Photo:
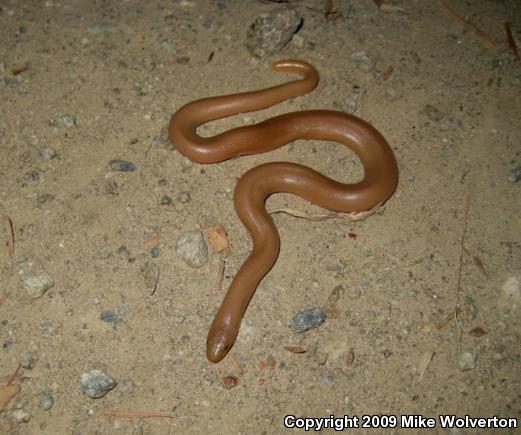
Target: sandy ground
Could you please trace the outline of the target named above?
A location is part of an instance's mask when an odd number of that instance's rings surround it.
[[[16,434],[56,434],[281,433],[285,414],[304,416],[395,414],[497,416],[521,419],[520,336],[521,305],[516,280],[521,280],[521,183],[508,180],[512,170],[521,164],[521,65],[507,45],[502,22],[509,21],[518,44],[521,37],[521,7],[516,0],[470,2],[452,0],[448,3],[498,42],[495,47],[443,11],[437,3],[421,0],[388,2],[380,11],[372,1],[334,1],[337,20],[325,20],[322,0],[292,1],[305,20],[297,40],[269,59],[254,60],[245,47],[246,31],[259,14],[280,6],[254,1],[48,1],[0,1],[0,213],[12,220],[16,245],[13,259],[5,248],[0,251],[0,376],[13,374],[24,351],[33,354],[31,368],[21,368],[14,383],[22,389],[0,416],[0,431]],[[294,110],[317,108],[344,110],[357,87],[362,95],[356,114],[378,128],[391,144],[399,163],[400,179],[396,194],[374,215],[361,223],[342,219],[315,221],[275,214],[283,245],[278,262],[259,287],[251,303],[238,340],[230,355],[218,365],[207,362],[204,351],[208,327],[229,283],[250,249],[250,240],[235,215],[231,201],[236,178],[257,163],[278,160],[301,162],[339,180],[355,181],[362,171],[356,156],[338,144],[299,142],[268,154],[241,158],[214,165],[189,164],[169,143],[166,131],[171,114],[185,102],[208,96],[262,88],[289,79],[268,69],[272,60],[290,57],[305,59],[318,67],[322,82],[315,92],[264,111],[224,120],[205,126],[206,135]],[[223,224],[231,242],[222,292],[212,291],[223,256],[210,250],[208,263],[199,269],[190,268],[175,252],[175,240],[184,230]],[[296,336],[289,325],[294,315],[303,308],[322,307],[336,286],[343,286],[335,315],[318,328]],[[88,398],[80,389],[80,374],[100,368],[118,382],[118,386],[100,399]],[[18,274],[21,270],[30,275],[49,274],[56,283],[41,298],[29,297]],[[290,195],[277,195],[268,201],[271,207],[289,207],[312,215],[322,210]],[[169,412],[174,418],[127,419],[102,415],[105,410]],[[113,172],[107,162],[119,158],[135,164],[134,172]],[[146,266],[161,272],[154,294],[145,281]],[[115,328],[99,317],[109,309],[119,313],[122,322]],[[40,404],[42,394],[53,396],[55,406],[45,411]],[[352,55],[363,51],[370,62],[358,66]],[[57,151],[53,159],[41,157],[46,147]],[[290,353],[284,346],[300,346],[306,353]],[[444,430],[440,433],[476,433],[460,429]],[[399,427],[374,432],[402,433]],[[172,204],[162,204],[164,194],[172,198]],[[510,279],[510,295],[502,287]]]

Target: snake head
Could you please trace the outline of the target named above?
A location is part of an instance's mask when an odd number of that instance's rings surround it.
[[[225,334],[221,330],[208,335],[207,344],[206,354],[209,361],[216,363],[220,362],[226,355],[233,345],[233,341],[230,343]]]

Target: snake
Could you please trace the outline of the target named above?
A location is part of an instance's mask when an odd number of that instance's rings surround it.
[[[282,192],[293,194],[328,210],[345,213],[366,211],[388,200],[395,191],[398,181],[398,167],[393,151],[384,137],[371,125],[358,117],[340,111],[326,110],[305,110],[282,114],[255,124],[236,127],[213,136],[203,137],[197,133],[198,127],[211,121],[239,114],[268,108],[290,98],[307,94],[317,86],[320,77],[314,66],[302,60],[288,59],[274,62],[272,66],[273,71],[297,74],[297,79],[262,89],[195,100],[182,106],[172,115],[169,126],[169,140],[179,152],[194,162],[202,164],[218,163],[232,158],[271,151],[296,140],[320,140],[336,142],[345,145],[355,153],[363,166],[364,176],[359,182],[348,184],[331,179],[308,167],[290,162],[272,162],[259,165],[249,170],[240,177],[234,191],[234,204],[236,212],[251,237],[252,249],[234,277],[210,327],[207,339],[206,354],[209,361],[216,363],[222,360],[232,347],[239,332],[242,320],[251,299],[261,281],[274,265],[279,254],[280,246],[279,233],[264,203],[271,194]]]

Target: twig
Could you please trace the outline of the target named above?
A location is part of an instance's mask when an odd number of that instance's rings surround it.
[[[520,56],[518,50],[517,45],[513,37],[511,29],[511,26],[509,22],[504,22],[504,26],[507,37],[507,40],[510,47],[516,60],[520,60]]]
[[[21,366],[19,363],[15,371],[11,374],[6,383],[6,387],[8,387],[15,379],[21,367]]]
[[[464,243],[467,230],[468,222],[468,215],[470,204],[470,186],[468,190],[465,203],[464,215],[463,228],[460,240],[460,251],[458,273],[458,278],[456,292],[456,297],[454,313],[454,318],[456,322],[459,332],[459,350],[461,353],[462,340],[462,336],[463,332],[459,322],[458,313],[459,315],[460,305],[459,300],[461,289],[461,281],[462,271],[463,257],[465,250]]]
[[[226,256],[222,261],[220,266],[219,269],[217,279],[212,291],[217,292],[218,292],[222,289],[222,285],[224,276],[225,266],[227,258]]]
[[[460,15],[453,9],[449,6],[442,0],[438,0],[438,4],[440,8],[444,10],[447,14],[451,16],[468,28],[475,32],[479,38],[493,48],[496,46],[496,41],[489,35],[485,32],[480,29],[472,23],[465,18]]]
[[[4,218],[4,224],[6,235],[7,240],[6,241],[6,245],[8,249],[8,254],[10,258],[13,258],[14,256],[15,249],[14,234],[12,222],[9,216],[6,215]]]
[[[171,418],[176,418],[173,414],[167,412],[155,411],[123,411],[106,409],[103,411],[103,415],[111,417],[128,418],[152,418],[156,417]]]
[[[356,221],[363,220],[375,213],[380,207],[382,203],[376,204],[376,206],[369,210],[360,212],[351,212],[347,213],[333,212],[324,213],[312,215],[307,214],[301,211],[288,208],[281,208],[267,210],[269,214],[283,213],[299,218],[312,221],[320,221],[328,219],[343,218],[347,217],[350,221]]]
[[[157,270],[157,272],[153,289],[151,293],[151,295],[154,295],[157,289],[160,276],[160,269],[158,265]]]

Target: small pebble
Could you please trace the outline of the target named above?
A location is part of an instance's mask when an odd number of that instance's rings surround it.
[[[167,195],[163,194],[165,195],[162,195],[160,201],[160,205],[164,206],[168,206],[172,205],[173,201],[171,197]]]
[[[163,178],[164,179],[160,179],[158,183],[160,185],[158,186],[164,187],[168,185],[168,180]]]
[[[135,170],[135,166],[132,162],[116,159],[114,159],[109,161],[109,166],[112,170],[116,171],[125,172],[131,172]]]
[[[181,163],[182,171],[185,172],[189,171],[192,167],[193,166],[193,162],[189,159],[188,158],[183,156],[181,160]]]
[[[359,299],[360,298],[362,293],[360,289],[358,288],[353,288],[349,290],[348,295],[350,299],[355,300]]]
[[[8,416],[16,423],[27,423],[29,422],[31,418],[31,414],[26,411],[22,409],[12,409],[11,411],[10,409]]]
[[[345,111],[350,114],[354,114],[357,110],[360,104],[361,99],[364,93],[364,92],[358,85],[354,85],[350,94],[345,100],[344,107]]]
[[[473,352],[465,351],[466,352],[461,352],[458,358],[458,365],[460,370],[464,371],[471,370],[476,368],[477,353]]]
[[[384,349],[383,354],[383,355],[385,359],[389,358],[393,354],[391,350],[387,349]]]
[[[49,274],[44,274],[37,276],[33,276],[29,275],[22,270],[17,273],[22,281],[23,281],[25,289],[30,296],[35,299],[40,298],[48,290],[53,287],[55,282],[53,278]]]
[[[12,339],[7,339],[3,344],[2,346],[4,351],[7,352],[9,352],[11,349],[14,343]]]
[[[46,392],[43,392],[40,398],[39,404],[40,408],[46,411],[50,410],[53,407],[54,403],[54,398],[50,393]]]
[[[21,255],[19,255],[15,257],[15,260],[17,264],[22,264],[28,261],[28,257]]]
[[[291,325],[295,333],[301,333],[319,326],[325,321],[326,317],[325,313],[319,308],[313,308],[311,309],[306,309],[299,312],[294,316],[292,320]]]
[[[298,48],[303,48],[304,46],[305,41],[303,37],[297,34],[294,34],[291,41],[294,46]]]
[[[37,171],[35,169],[24,174],[24,178],[25,180],[34,181],[38,181],[40,178],[40,173]]]
[[[50,121],[50,125],[59,127],[64,128],[71,128],[76,126],[76,117],[73,115],[68,114],[64,114],[64,115],[58,117]]]
[[[32,369],[34,363],[36,359],[34,353],[29,351],[25,351],[21,353],[20,352],[19,358],[20,366],[25,369]]]
[[[435,107],[429,104],[425,106],[423,110],[428,119],[432,121],[437,122],[441,121],[444,117],[444,114],[439,110]]]
[[[512,302],[521,302],[521,287],[520,280],[518,280],[516,276],[512,276],[505,281],[501,287],[502,292],[507,299]]]
[[[516,183],[520,181],[521,179],[521,165],[518,165],[518,166],[514,168],[510,171],[509,180],[512,183]]]
[[[333,383],[334,379],[334,375],[330,373],[326,373],[322,375],[322,379],[323,381],[326,385],[330,385]]]
[[[128,312],[126,308],[116,308],[103,311],[100,316],[100,320],[104,321],[108,323],[115,329],[119,326],[124,318]]]
[[[83,393],[92,398],[100,398],[104,396],[111,390],[117,386],[117,382],[109,376],[99,370],[96,369],[89,372],[82,374],[80,380],[80,388]]]
[[[177,254],[181,256],[187,265],[194,268],[202,267],[208,260],[208,250],[207,245],[200,230],[189,230],[181,234],[177,239],[175,249]]]
[[[40,155],[45,159],[50,160],[56,157],[57,153],[54,149],[46,147],[40,150]]]
[[[183,204],[185,204],[191,201],[191,196],[190,192],[186,191],[185,191],[178,193],[178,200]]]
[[[161,250],[161,248],[157,245],[156,245],[149,251],[150,255],[152,258],[156,258],[159,257]]]
[[[119,247],[116,252],[117,252],[118,256],[122,257],[123,258],[127,258],[131,257],[131,252],[129,248],[124,245],[123,245]]]

